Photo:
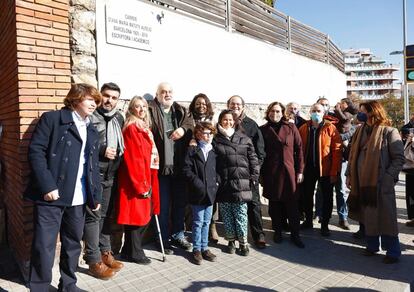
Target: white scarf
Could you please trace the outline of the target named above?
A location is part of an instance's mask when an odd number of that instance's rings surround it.
[[[235,129],[233,128],[224,129],[221,125],[218,125],[218,129],[220,133],[224,135],[226,138],[230,140],[230,139],[233,135],[235,133]]]

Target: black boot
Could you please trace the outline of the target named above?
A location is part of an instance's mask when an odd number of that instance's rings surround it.
[[[290,239],[293,244],[299,248],[305,248],[305,246],[301,239],[299,235],[291,235],[291,238]]]

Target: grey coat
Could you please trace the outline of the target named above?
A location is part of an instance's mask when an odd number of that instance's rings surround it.
[[[367,206],[361,206],[360,210],[360,214],[350,214],[350,217],[358,220],[365,225],[366,235],[371,236],[385,235],[394,236],[398,235],[397,215],[395,191],[395,185],[398,180],[399,174],[405,161],[402,141],[397,129],[388,126],[384,131],[379,164],[377,207]],[[361,169],[367,149],[360,149],[358,160],[358,169]],[[351,167],[348,166],[347,175],[350,174]]]

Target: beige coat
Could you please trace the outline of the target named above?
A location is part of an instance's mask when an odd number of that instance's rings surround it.
[[[399,174],[405,161],[403,146],[400,136],[396,128],[386,127],[383,133],[383,140],[381,148],[378,177],[378,194],[376,207],[366,206],[361,206],[359,214],[354,214],[350,213],[350,218],[356,219],[365,225],[366,235],[371,236],[383,235],[394,236],[398,235],[397,215],[395,191],[395,185],[398,180]],[[361,169],[366,153],[369,149],[364,148],[360,150],[358,160],[358,169]],[[350,175],[351,167],[348,166],[347,175]]]

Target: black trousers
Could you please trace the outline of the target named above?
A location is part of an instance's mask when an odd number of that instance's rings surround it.
[[[61,249],[59,267],[61,276],[59,286],[66,291],[77,291],[76,283],[77,279],[75,273],[78,263],[79,256],[81,251],[81,242],[85,217],[85,205],[68,207],[64,207],[48,205],[36,205],[34,209],[34,233],[31,256],[30,277],[29,281],[30,291],[38,292],[43,291],[48,292],[50,284],[52,280],[52,270],[54,262],[55,252],[58,233],[60,233]]]
[[[316,182],[319,181],[323,198],[322,212],[322,216],[323,224],[328,224],[332,214],[333,204],[333,185],[330,181],[330,176],[319,177],[319,171],[312,168],[308,169],[307,167],[304,174],[304,181],[301,187],[303,188],[301,194],[301,210],[303,210],[305,214],[305,221],[311,222],[313,218],[314,195]]]
[[[298,200],[290,200],[285,202],[279,201],[269,201],[269,207],[268,211],[270,216],[272,220],[272,227],[275,232],[281,233],[284,222],[288,218],[290,230],[291,232],[291,236],[295,236],[299,235],[300,223],[299,217]]]
[[[83,239],[85,240],[85,253],[84,258],[87,264],[91,265],[101,261],[101,252],[111,251],[111,231],[110,229],[113,218],[111,216],[113,208],[113,200],[117,193],[117,184],[107,186],[107,185],[102,184],[102,201],[100,210],[94,212],[88,207],[86,207],[86,211],[84,233]]]
[[[248,220],[253,240],[258,240],[260,235],[264,235],[262,218],[261,205],[260,199],[259,188],[258,184],[256,184],[252,189],[252,200],[247,203],[248,209],[247,214],[248,212]]]
[[[135,259],[142,259],[145,255],[142,246],[143,236],[147,228],[148,224],[143,226],[124,225],[125,234],[125,238],[123,247],[121,253],[127,257]]]
[[[406,199],[407,213],[408,219],[414,219],[414,169],[410,169],[405,171],[406,173]]]

